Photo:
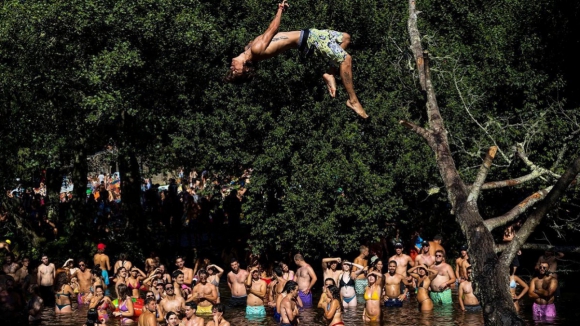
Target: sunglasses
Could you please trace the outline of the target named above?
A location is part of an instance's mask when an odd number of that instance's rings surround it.
[[[79,264],[80,268],[81,267],[87,266],[84,264]]]
[[[173,287],[166,287],[165,290],[173,290]]]
[[[444,257],[441,255],[434,255],[437,257]]]

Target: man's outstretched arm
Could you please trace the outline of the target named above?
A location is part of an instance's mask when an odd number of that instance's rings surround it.
[[[277,32],[279,28],[283,11],[288,7],[287,0],[283,0],[278,6],[278,9],[275,17],[270,24],[267,30],[261,35],[257,37],[251,45],[251,50],[252,54],[258,56],[262,54],[266,49],[272,40],[274,36]]]

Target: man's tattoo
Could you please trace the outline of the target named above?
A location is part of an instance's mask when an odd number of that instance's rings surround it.
[[[288,37],[284,36],[279,36],[281,37],[277,37],[273,38],[271,42],[275,42],[281,40],[288,39]]]

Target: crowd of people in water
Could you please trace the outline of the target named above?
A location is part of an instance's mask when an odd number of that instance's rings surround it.
[[[25,317],[31,322],[40,322],[45,307],[50,307],[57,314],[69,314],[76,310],[73,305],[88,306],[86,325],[106,325],[109,318],[119,318],[122,324],[152,325],[205,325],[205,318],[210,320],[207,325],[231,325],[224,317],[226,307],[245,307],[245,318],[274,318],[281,326],[296,325],[303,309],[321,309],[327,324],[331,326],[344,325],[343,312],[364,303],[361,319],[367,323],[380,322],[383,306],[393,310],[404,305],[416,305],[418,312],[430,311],[456,302],[465,313],[480,313],[481,306],[473,291],[469,253],[469,247],[462,247],[453,267],[448,262],[441,236],[437,235],[430,242],[416,235],[412,255],[407,255],[401,242],[393,242],[394,254],[382,256],[364,244],[360,246],[359,255],[351,260],[339,257],[322,258],[322,273],[317,273],[301,254],[295,254],[290,261],[272,261],[265,255],[250,254],[240,258],[234,250],[221,253],[220,265],[211,262],[208,255],[200,255],[188,265],[185,257],[160,257],[153,252],[143,263],[133,261],[124,252],[111,261],[105,244],[99,242],[92,260],[68,259],[61,265],[54,265],[45,254],[37,267],[31,267],[29,257],[15,257],[10,250],[10,241],[0,242],[0,250],[5,251],[0,280],[0,312],[6,320]],[[523,304],[521,299],[527,295],[533,300],[532,310],[535,317],[548,319],[556,316],[555,299],[558,295],[557,264],[563,253],[545,252],[536,263],[537,275],[528,283],[515,273],[520,262],[514,260],[510,273],[509,289],[512,294],[515,309],[520,310]],[[220,296],[219,285],[223,275],[232,295],[228,299]],[[323,284],[318,302],[313,302],[313,290],[319,279]],[[172,266],[161,263],[171,261]]]

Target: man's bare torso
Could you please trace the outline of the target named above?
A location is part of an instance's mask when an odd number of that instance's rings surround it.
[[[305,266],[299,268],[296,273],[297,279],[298,287],[300,291],[305,291],[310,286],[311,278],[309,273],[308,270],[309,265],[305,265]]]
[[[260,61],[268,59],[278,54],[293,48],[298,48],[299,41],[300,37],[300,31],[292,31],[288,32],[280,32],[276,34],[268,45],[264,52],[260,54],[253,51],[251,61]],[[256,42],[260,38],[264,36],[260,34],[252,43]]]

